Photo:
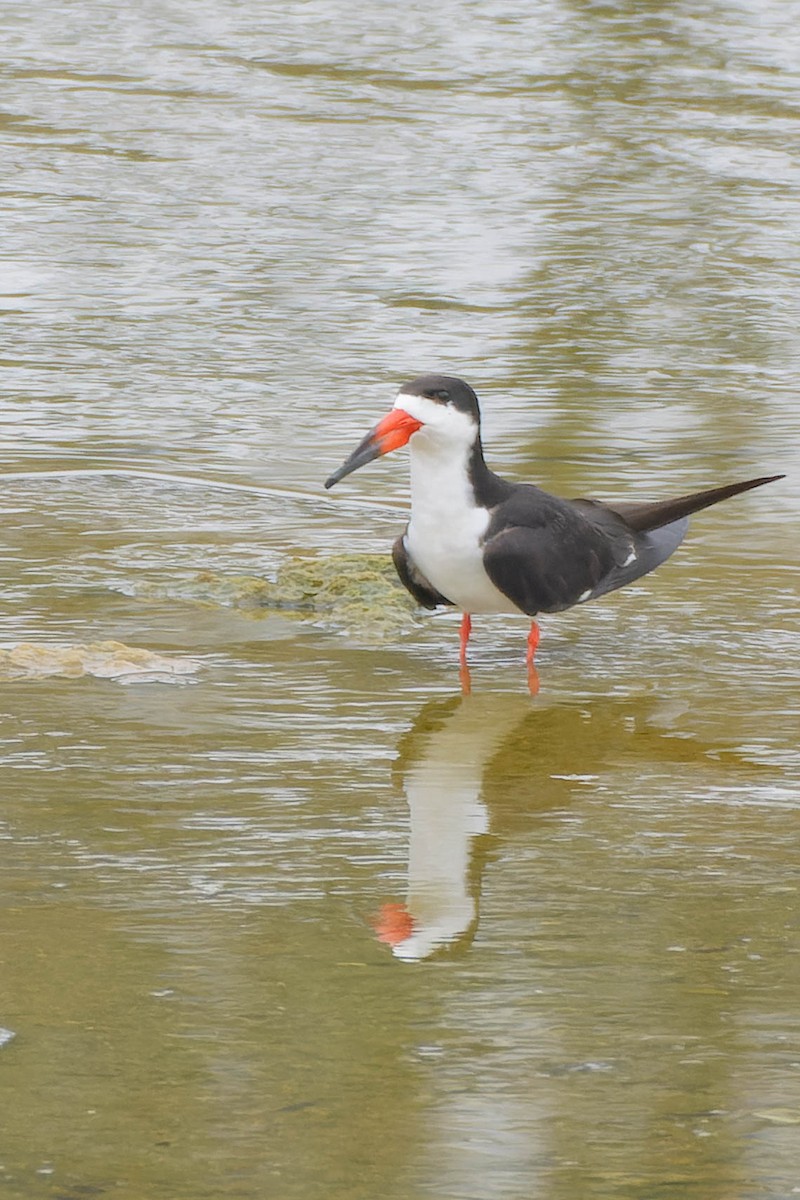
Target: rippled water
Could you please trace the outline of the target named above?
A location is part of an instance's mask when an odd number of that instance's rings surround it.
[[[200,663],[195,682],[129,685],[91,677],[1,682],[0,1193],[6,1197],[327,1198],[785,1200],[800,1189],[800,936],[798,932],[798,590],[800,294],[800,7],[772,0],[708,5],[569,2],[407,5],[116,4],[79,0],[69,6],[6,5],[4,27],[1,470],[5,555],[0,596],[0,644],[118,641]],[[399,382],[432,368],[464,375],[480,392],[492,465],[565,494],[661,497],[748,475],[787,472],[785,481],[700,515],[678,557],[655,576],[597,605],[544,622],[538,698],[524,687],[524,623],[500,617],[475,622],[471,696],[459,694],[456,619],[437,615],[381,643],[334,618],[187,602],[177,586],[201,573],[271,574],[290,553],[385,552],[400,525],[408,486],[402,456],[362,471],[327,496],[320,484],[388,405]]]

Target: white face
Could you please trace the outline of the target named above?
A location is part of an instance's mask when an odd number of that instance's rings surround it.
[[[424,438],[433,442],[471,446],[475,438],[477,430],[476,423],[470,415],[457,409],[451,404],[442,403],[425,396],[400,392],[397,397],[393,408],[403,410],[416,419],[422,422],[422,428],[412,435],[414,439]]]

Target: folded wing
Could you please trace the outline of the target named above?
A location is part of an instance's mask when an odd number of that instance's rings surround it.
[[[509,499],[498,507],[488,531],[484,551],[484,567],[495,586],[525,613],[556,612],[603,595],[628,584],[657,568],[678,548],[687,530],[689,514],[780,477],[776,476],[756,479],[694,493],[667,501],[608,505],[592,500],[564,501],[528,486],[517,488]]]
[[[395,542],[392,549],[392,557],[394,565],[401,582],[420,605],[428,609],[433,609],[441,605],[449,605],[453,603],[432,586],[416,565],[406,549],[404,532]]]

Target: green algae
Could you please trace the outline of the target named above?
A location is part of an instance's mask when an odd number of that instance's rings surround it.
[[[77,678],[89,676],[126,683],[141,682],[173,682],[177,678],[196,673],[199,664],[192,659],[168,657],[140,647],[133,647],[117,641],[108,640],[100,642],[63,644],[23,642],[0,648],[0,681],[32,680],[50,678]]]
[[[169,599],[215,607],[232,607],[255,616],[276,612],[293,613],[329,628],[371,638],[411,629],[415,623],[416,604],[397,579],[391,559],[384,555],[333,554],[290,556],[279,565],[272,578],[202,571],[188,577],[152,583],[146,581],[135,585],[133,594],[148,599]]]

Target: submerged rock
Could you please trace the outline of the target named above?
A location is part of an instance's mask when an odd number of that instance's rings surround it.
[[[0,681],[52,678],[76,678],[87,675],[124,683],[149,682],[169,682],[194,673],[199,669],[199,663],[188,658],[173,658],[115,641],[103,641],[91,643],[55,644],[26,642],[0,648]]]
[[[313,617],[316,623],[351,633],[379,636],[408,629],[414,625],[416,604],[399,582],[390,559],[384,555],[339,555],[291,557],[284,561],[271,579],[242,575],[226,575],[205,571],[188,578],[158,583],[136,584],[133,594],[146,598],[173,599],[263,613],[270,611],[290,612]]]

